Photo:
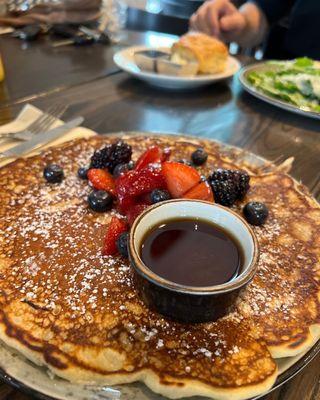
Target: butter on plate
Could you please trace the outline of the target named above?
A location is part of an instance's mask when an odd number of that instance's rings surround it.
[[[183,58],[175,57],[173,58],[171,54],[164,51],[154,50],[156,49],[146,50],[138,51],[134,53],[134,59],[136,64],[140,69],[144,71],[153,72],[166,75],[177,76],[195,76],[198,71],[198,63],[193,61],[189,62]]]

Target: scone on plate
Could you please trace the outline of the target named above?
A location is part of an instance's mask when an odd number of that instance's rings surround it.
[[[174,43],[171,49],[171,61],[175,63],[182,64],[190,62],[198,62],[199,68],[197,73],[212,74],[223,72],[225,70],[228,56],[228,50],[225,44],[219,40],[202,33],[191,32],[182,36],[176,43]]]

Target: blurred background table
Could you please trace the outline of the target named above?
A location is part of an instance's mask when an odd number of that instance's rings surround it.
[[[52,103],[61,100],[70,105],[63,119],[83,114],[85,118],[84,126],[92,129],[101,134],[120,131],[145,131],[182,133],[196,135],[218,140],[244,148],[271,160],[294,155],[295,159],[292,175],[306,185],[320,201],[320,121],[305,118],[273,107],[243,92],[236,77],[230,81],[213,85],[199,90],[187,92],[173,92],[156,89],[130,77],[117,69],[112,60],[113,55],[121,46],[133,44],[168,45],[174,40],[174,36],[152,32],[140,32],[126,31],[120,44],[111,46],[94,45],[89,47],[68,47],[53,50],[47,38],[24,46],[19,40],[6,36],[0,36],[0,51],[4,57],[6,79],[0,86],[0,124],[7,123],[15,117],[25,103],[29,102],[44,109]],[[262,398],[266,400],[320,400],[320,355],[297,376],[271,394]],[[3,383],[0,387],[0,400],[31,400],[32,398]],[[242,58],[242,62],[251,62],[249,58]]]

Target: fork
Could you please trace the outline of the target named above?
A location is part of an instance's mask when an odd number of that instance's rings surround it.
[[[0,133],[0,140],[4,139],[22,140],[22,141],[30,139],[34,135],[46,131],[54,121],[58,118],[66,111],[67,107],[65,104],[54,104],[45,111],[32,123],[26,128],[16,132],[6,132]]]

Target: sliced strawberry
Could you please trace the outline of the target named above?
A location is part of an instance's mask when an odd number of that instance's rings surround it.
[[[162,161],[163,157],[163,153],[161,149],[157,146],[152,146],[140,156],[136,164],[135,170],[138,171],[146,167],[150,164],[159,163]]]
[[[115,183],[113,178],[111,174],[105,170],[101,169],[89,169],[88,173],[88,177],[89,181],[95,189],[100,190],[104,190],[109,192],[114,195],[115,195]]]
[[[126,214],[129,225],[131,226],[136,218],[150,205],[147,204],[136,204],[136,205],[130,208],[127,212],[127,214]]]
[[[148,165],[147,167],[141,170],[137,171],[136,170],[127,172],[127,173],[120,176],[116,181],[116,192],[118,199],[119,208],[120,212],[125,213],[132,203],[137,203],[140,197],[148,193],[157,188],[162,189],[166,188],[166,183],[161,170],[161,166],[156,167],[153,165]]]
[[[119,196],[118,198],[117,209],[121,214],[126,215],[127,211],[137,204],[136,198],[131,196],[123,197]]]
[[[164,149],[163,152],[162,158],[161,161],[163,162],[168,161],[171,155],[171,149],[168,147]]]
[[[196,169],[190,166],[181,163],[175,162],[164,162],[162,165],[162,173],[165,179],[168,189],[170,193],[173,198],[177,198],[181,197],[192,188],[200,182],[200,175]]]
[[[136,200],[137,204],[142,204],[151,205],[152,203],[150,195],[150,193],[147,193],[137,197]]]
[[[112,217],[111,221],[107,228],[106,234],[104,239],[103,252],[102,250],[103,255],[113,255],[117,253],[117,249],[116,242],[120,235],[128,230],[127,223],[122,219],[120,219],[116,217]]]
[[[203,200],[207,201],[214,202],[214,199],[212,190],[210,186],[207,182],[201,182],[195,186],[182,196],[184,197],[182,198],[192,199]]]

